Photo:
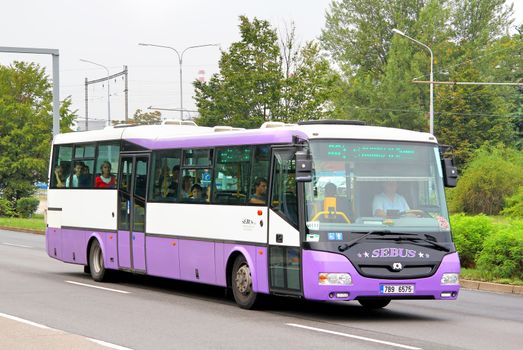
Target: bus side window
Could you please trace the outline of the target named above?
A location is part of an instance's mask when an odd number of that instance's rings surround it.
[[[273,178],[271,207],[285,216],[291,224],[298,225],[297,193],[295,175],[295,159],[292,153],[282,153],[277,155],[276,154],[273,172]]]
[[[214,184],[215,184],[214,198],[213,202],[221,204],[237,204],[246,202],[249,191],[249,181],[251,166],[252,148],[248,146],[241,146],[239,147],[226,147],[217,150],[217,156],[216,160]]]
[[[149,196],[149,201],[163,201],[172,202],[177,201],[180,179],[180,172],[181,150],[170,150],[168,151],[157,152],[153,154],[152,167],[152,180],[150,181]]]
[[[254,147],[254,154],[250,184],[250,189],[249,198],[255,197],[256,191],[256,184],[257,184],[264,180],[268,183],[269,176],[270,160],[270,147],[267,145],[260,145]],[[268,188],[266,193],[264,197],[268,197]]]
[[[65,188],[66,180],[68,176],[70,176],[72,168],[72,145],[61,145],[59,146],[55,146],[55,153],[54,157],[53,170],[51,174],[51,188]]]

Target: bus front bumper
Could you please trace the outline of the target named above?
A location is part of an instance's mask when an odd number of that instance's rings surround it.
[[[457,298],[460,288],[459,283],[453,284],[442,284],[443,274],[459,274],[461,268],[457,252],[444,256],[437,271],[430,277],[411,279],[400,279],[396,280],[371,278],[365,277],[359,274],[352,264],[344,255],[319,251],[303,250],[303,289],[305,298],[315,300],[331,301],[340,300],[351,300],[369,298],[408,299],[426,299],[453,300]],[[320,284],[319,277],[323,273],[349,274],[351,278],[351,283],[346,285]]]

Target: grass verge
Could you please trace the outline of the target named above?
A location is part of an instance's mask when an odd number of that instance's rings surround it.
[[[26,229],[39,231],[44,232],[45,230],[45,225],[44,216],[41,214],[36,214],[29,218],[18,218],[4,217],[0,217],[0,227],[12,228],[17,229]]]
[[[504,278],[497,279],[493,278],[482,272],[476,269],[466,268],[461,268],[460,278],[462,279],[479,281],[497,283],[515,285],[523,285],[523,280],[518,279]]]

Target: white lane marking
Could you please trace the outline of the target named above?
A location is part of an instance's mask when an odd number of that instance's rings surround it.
[[[63,331],[40,324],[14,316],[2,313],[0,313],[0,317],[2,317],[22,323],[26,324],[43,329],[54,331],[68,333]],[[110,343],[92,338],[85,337],[78,335],[80,337],[109,348],[117,350],[134,350],[131,348],[129,348]],[[71,332],[67,334],[72,334]]]
[[[125,294],[130,294],[131,292],[120,290],[109,288],[103,287],[87,284],[82,283],[73,281],[69,281],[67,280],[64,282],[76,285],[82,286],[99,289],[109,291]]]
[[[24,245],[15,244],[4,242],[0,243],[3,245],[16,247],[27,248],[33,248],[32,246],[28,246]]]
[[[415,347],[396,343],[375,339],[350,334],[338,332],[328,330],[319,328],[311,327],[303,325],[290,323],[286,323],[287,326],[295,327],[330,334],[361,340],[366,341],[387,345],[406,349],[415,350],[422,350],[422,348]]]
[[[0,313],[0,317],[6,318],[12,320],[22,323],[26,324],[43,329],[51,330],[55,330],[51,328],[44,325],[40,324],[27,320],[14,316],[2,313]]]
[[[133,350],[133,349],[126,347],[110,343],[92,338],[85,338],[95,343],[112,349],[119,350]]]

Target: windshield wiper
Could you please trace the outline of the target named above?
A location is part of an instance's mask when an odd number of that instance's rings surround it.
[[[422,241],[428,243],[437,248],[444,251],[449,252],[451,252],[449,248],[441,244],[436,242],[434,237],[430,235],[426,234],[425,233],[424,237],[417,235],[419,236],[409,237],[401,237],[400,235],[400,239],[404,240],[415,241]]]
[[[431,235],[425,234],[423,237],[418,234],[414,233],[402,233],[394,232],[394,236],[381,237],[380,239],[401,240],[410,241],[414,243],[417,241],[422,241],[430,244],[440,250],[448,252],[451,250],[443,245],[437,242],[435,237]]]
[[[356,244],[360,241],[371,235],[386,235],[391,233],[391,231],[389,230],[372,230],[374,231],[370,231],[359,237],[342,245],[339,246],[338,249],[341,253],[345,251]]]

